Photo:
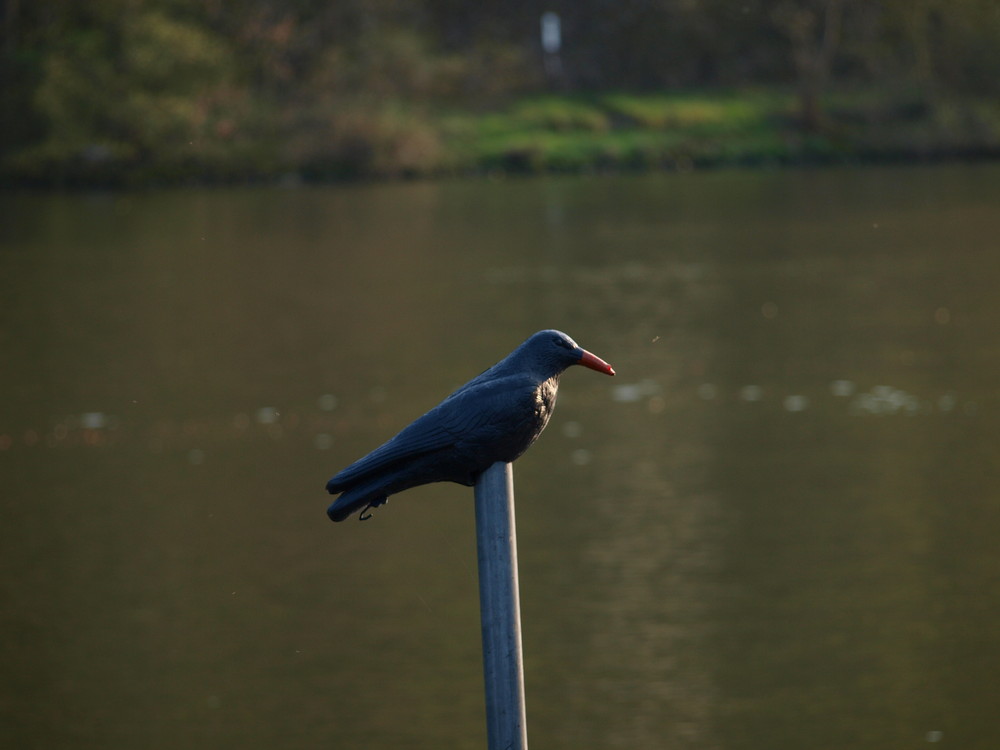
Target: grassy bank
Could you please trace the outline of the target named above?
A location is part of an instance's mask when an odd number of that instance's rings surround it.
[[[930,100],[916,95],[858,91],[828,96],[824,102],[825,121],[817,131],[805,132],[797,121],[795,96],[782,91],[757,91],[644,94],[546,95],[514,100],[489,112],[365,100],[322,104],[292,119],[266,109],[208,124],[203,134],[153,153],[141,153],[117,143],[94,143],[69,147],[47,144],[9,154],[0,168],[5,183],[54,186],[177,184],[303,179],[313,181],[423,177],[460,174],[572,172],[778,165],[1000,157],[1000,103],[981,100]]]
[[[875,160],[921,160],[952,157],[994,157],[1000,155],[1000,104],[965,102],[927,104],[915,98],[882,99],[873,93],[853,93],[827,97],[825,105],[826,121],[818,131],[806,132],[798,124],[795,96],[779,92],[759,91],[735,93],[636,95],[616,94],[575,98],[545,97],[518,102],[503,112],[471,118],[457,118],[454,128],[457,164],[482,168],[534,172],[556,170],[678,168],[852,162]]]

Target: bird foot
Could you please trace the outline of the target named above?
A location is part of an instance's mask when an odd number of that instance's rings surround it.
[[[386,504],[388,497],[381,497],[367,504],[361,511],[359,515],[359,521],[369,520],[374,515],[371,513],[365,513],[371,508],[376,508]]]

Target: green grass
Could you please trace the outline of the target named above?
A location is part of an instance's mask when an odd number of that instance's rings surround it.
[[[799,145],[784,132],[793,130],[794,101],[790,96],[765,92],[661,95],[613,93],[587,97],[544,96],[521,101],[502,111],[481,116],[459,117],[453,121],[452,148],[457,155],[456,162],[473,168],[500,169],[525,172],[682,167],[791,160]]]
[[[727,94],[680,94],[676,95],[658,94],[646,96],[623,94],[612,94],[604,96],[601,101],[602,105],[619,117],[634,123],[635,127],[651,130],[678,129],[692,132],[721,133],[765,124],[775,113],[787,110],[790,104],[787,97],[757,93]]]
[[[980,101],[937,101],[933,105],[909,91],[890,98],[878,91],[843,91],[826,97],[827,122],[819,132],[804,133],[798,125],[794,95],[769,89],[747,91],[637,94],[611,93],[588,96],[535,96],[486,115],[457,114],[445,140],[454,165],[464,169],[527,172],[780,165],[934,158],[1000,156],[1000,104]]]
[[[826,123],[819,132],[803,133],[796,119],[796,98],[786,91],[766,90],[634,94],[617,92],[583,95],[548,94],[524,97],[487,112],[368,100],[330,102],[301,114],[299,120],[268,119],[266,111],[241,138],[190,151],[166,151],[157,160],[133,158],[126,150],[100,161],[89,161],[78,153],[39,148],[10,155],[0,169],[0,180],[10,183],[131,186],[154,183],[215,182],[276,179],[293,173],[313,181],[434,176],[445,174],[579,172],[905,160],[1000,157],[1000,103],[981,100],[929,100],[912,91],[888,95],[872,90],[838,92],[825,98]]]

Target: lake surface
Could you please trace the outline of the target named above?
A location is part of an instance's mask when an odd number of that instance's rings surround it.
[[[575,367],[563,376],[559,406],[544,436],[515,466],[529,741],[537,748],[798,750],[1000,746],[1000,388],[1000,167],[744,172],[279,189],[185,190],[115,195],[0,195],[0,722],[7,746],[27,748],[483,748],[485,739],[472,491],[457,485],[425,486],[395,497],[367,523],[327,521],[324,482],[540,328],[558,327],[617,368],[615,380]]]

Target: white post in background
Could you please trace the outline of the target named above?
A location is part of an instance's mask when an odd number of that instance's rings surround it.
[[[555,84],[562,80],[562,66],[560,54],[562,41],[560,16],[556,12],[549,11],[542,14],[540,21],[544,71],[551,84]]]
[[[512,467],[510,463],[497,462],[483,472],[475,484],[475,506],[483,649],[488,744],[489,750],[527,750],[527,743],[520,619]]]

